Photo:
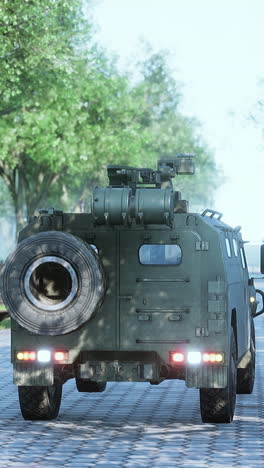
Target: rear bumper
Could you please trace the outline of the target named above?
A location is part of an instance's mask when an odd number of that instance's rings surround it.
[[[125,361],[116,359],[114,360],[84,360],[68,366],[62,365],[30,363],[14,363],[14,384],[21,386],[43,386],[54,385],[55,374],[63,383],[70,378],[79,378],[99,382],[142,382],[159,383],[165,379],[178,379],[185,380],[187,387],[200,388],[225,388],[227,385],[228,366],[210,366],[206,365],[196,366],[177,367],[166,365],[157,358],[141,360],[143,359]]]

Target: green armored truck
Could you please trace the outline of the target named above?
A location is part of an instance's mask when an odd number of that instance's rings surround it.
[[[181,194],[173,189],[172,178],[178,175],[195,173],[192,155],[179,155],[173,159],[159,160],[157,170],[112,165],[108,167],[109,187],[95,188],[92,195],[91,213],[65,213],[53,209],[43,210],[21,231],[17,248],[7,259],[1,277],[1,294],[12,319],[11,349],[15,383],[18,387],[20,405],[23,417],[30,420],[55,418],[59,411],[63,383],[74,377],[79,392],[102,392],[110,381],[148,382],[156,385],[167,379],[183,379],[188,387],[200,388],[200,407],[203,422],[230,423],[233,418],[237,393],[252,393],[255,371],[255,342],[253,318],[264,311],[257,312],[256,291],[248,273],[240,228],[233,228],[223,223],[221,213],[207,209],[201,214],[189,213],[187,201],[181,199]]]

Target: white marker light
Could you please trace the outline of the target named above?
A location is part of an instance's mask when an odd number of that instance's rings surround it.
[[[51,360],[51,352],[48,350],[39,350],[37,353],[37,360],[40,362],[50,362]]]
[[[187,359],[188,363],[191,364],[200,364],[202,359],[202,357],[201,352],[188,352]]]

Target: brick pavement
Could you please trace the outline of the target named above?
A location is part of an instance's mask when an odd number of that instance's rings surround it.
[[[0,331],[0,468],[15,467],[53,468],[62,467],[125,467],[191,467],[199,468],[244,467],[251,468],[264,466],[264,382],[263,378],[264,358],[264,317],[255,320],[257,327],[257,374],[254,393],[250,395],[238,395],[235,418],[231,425],[202,424],[200,419],[198,390],[186,388],[184,382],[166,381],[158,386],[140,383],[108,383],[106,392],[99,394],[83,394],[76,391],[74,381],[66,382],[63,391],[63,398],[59,417],[54,421],[24,421],[20,413],[16,388],[12,383],[12,370],[9,361],[9,331]]]

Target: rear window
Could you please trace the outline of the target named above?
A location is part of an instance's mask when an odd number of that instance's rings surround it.
[[[179,245],[171,244],[145,244],[140,247],[139,252],[139,260],[141,264],[146,265],[178,265],[181,263],[182,255],[182,251]]]

